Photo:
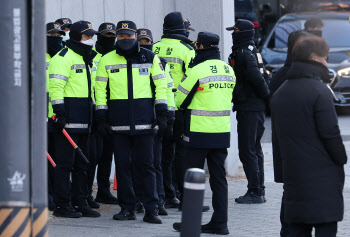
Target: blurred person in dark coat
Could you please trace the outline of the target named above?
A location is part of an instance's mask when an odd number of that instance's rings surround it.
[[[312,229],[315,228],[316,237],[325,236],[329,237],[337,235],[337,222],[342,221],[344,212],[343,190],[344,182],[344,165],[348,161],[340,133],[332,95],[330,90],[324,82],[330,78],[327,67],[327,60],[329,47],[324,39],[316,36],[311,36],[306,38],[299,39],[293,49],[293,63],[287,75],[287,80],[275,93],[271,99],[272,122],[274,127],[279,149],[281,153],[282,177],[284,184],[284,217],[288,225],[288,236],[311,236]]]
[[[291,33],[288,38],[288,51],[286,60],[284,66],[274,73],[271,79],[269,87],[270,91],[270,96],[272,96],[280,87],[287,79],[287,74],[292,64],[292,51],[294,46],[298,39],[302,37],[309,37],[311,33],[309,33],[304,30],[298,30]],[[280,151],[278,145],[278,141],[275,132],[274,126],[272,123],[272,141],[273,149],[274,171],[274,178],[276,183],[283,183],[282,166],[282,162]],[[288,233],[288,225],[284,218],[284,205],[282,200],[281,205],[280,219],[281,225],[280,237],[286,237]],[[283,195],[282,198],[283,201]]]

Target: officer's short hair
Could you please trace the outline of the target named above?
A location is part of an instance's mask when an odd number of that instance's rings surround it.
[[[324,25],[322,19],[317,17],[312,17],[310,18],[305,22],[304,27],[306,29],[310,28],[323,27]]]
[[[317,36],[311,35],[312,36],[306,38],[302,37],[298,40],[297,41],[294,47],[292,52],[294,61],[304,61],[309,60],[312,54],[315,54],[320,57],[324,57],[328,56],[329,48],[329,46],[326,41],[322,38]]]

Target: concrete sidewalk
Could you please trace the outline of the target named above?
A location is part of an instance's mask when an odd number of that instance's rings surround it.
[[[266,120],[266,131],[263,140],[263,148],[265,156],[266,196],[267,202],[263,204],[247,205],[237,204],[233,201],[238,196],[243,195],[246,191],[247,182],[245,178],[228,177],[229,189],[229,223],[230,236],[241,237],[270,237],[279,236],[280,227],[279,216],[283,186],[273,182],[273,171],[270,120]],[[90,218],[68,219],[53,217],[51,211],[49,219],[49,232],[50,236],[62,236],[66,237],[81,236],[87,237],[94,236],[102,237],[106,236],[127,237],[133,236],[138,237],[164,237],[179,236],[179,233],[173,230],[172,224],[181,220],[181,213],[175,209],[168,209],[169,216],[161,217],[163,221],[163,225],[155,225],[142,222],[143,215],[138,213],[136,221],[116,221],[111,218],[120,210],[119,206],[107,205],[103,205],[99,210],[102,215],[100,218]],[[345,167],[346,171],[346,182],[344,190],[345,213],[343,222],[339,223],[337,236],[342,237],[346,237],[350,236],[350,170],[349,162]],[[350,116],[341,116],[339,119],[342,135],[346,146],[348,156],[350,156]],[[211,191],[207,181],[204,204],[211,206]],[[208,212],[203,214],[203,223],[207,223],[210,219],[212,214],[212,209]],[[241,168],[239,177],[243,177],[244,173]],[[209,237],[218,235],[201,234]]]

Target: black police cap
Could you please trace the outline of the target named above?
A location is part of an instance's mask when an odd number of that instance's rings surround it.
[[[92,24],[90,22],[86,21],[77,21],[71,25],[70,30],[71,33],[74,32],[82,34],[90,35],[91,36],[97,34],[98,34],[98,32],[92,28]]]
[[[116,35],[116,28],[115,24],[111,23],[103,23],[99,26],[98,30],[98,34],[103,35],[108,34],[106,33],[111,33],[115,35]]]
[[[50,22],[46,24],[47,32],[47,34],[51,34],[60,33],[62,35],[66,35],[66,33],[61,29],[61,25],[59,23],[55,22]]]
[[[184,20],[184,24],[185,28],[191,30],[191,31],[195,31],[195,30],[192,26],[191,28],[191,23],[186,17]]]
[[[72,24],[72,20],[68,18],[60,18],[55,21],[56,22],[57,22],[61,24],[61,26],[62,30],[63,30],[70,27]]]
[[[151,41],[152,43],[153,41],[152,32],[148,29],[141,28],[143,29],[138,29],[137,32],[137,40],[139,41],[141,39],[147,39]]]
[[[254,30],[254,25],[251,21],[243,19],[238,19],[233,27],[227,27],[226,30],[231,31],[245,31]]]
[[[120,21],[117,23],[117,27],[116,32],[117,35],[125,33],[128,34],[132,35],[136,33],[137,32],[137,28],[135,23],[133,21],[123,20],[125,21]]]
[[[202,44],[205,47],[218,47],[220,39],[220,37],[216,34],[209,32],[199,32],[198,35],[196,43],[198,44]]]

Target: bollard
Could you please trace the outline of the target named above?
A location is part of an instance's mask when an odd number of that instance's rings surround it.
[[[185,175],[184,190],[182,211],[181,232],[180,237],[199,237],[201,233],[201,224],[203,203],[205,187],[205,171],[201,169],[196,168],[192,168],[187,170]]]

